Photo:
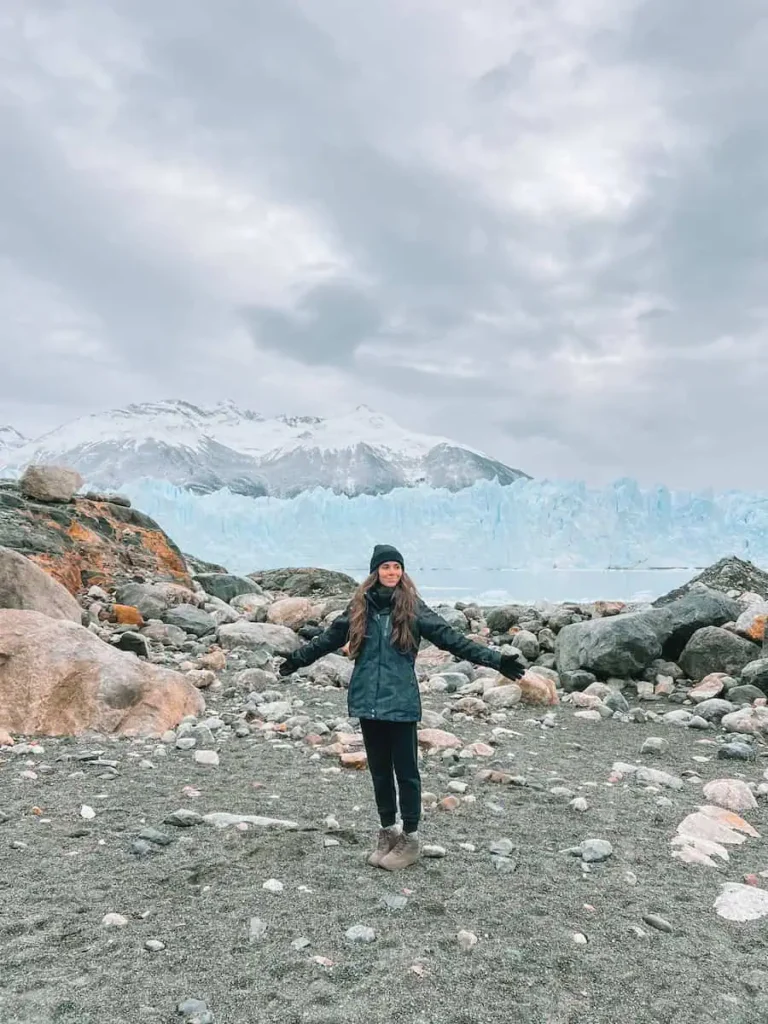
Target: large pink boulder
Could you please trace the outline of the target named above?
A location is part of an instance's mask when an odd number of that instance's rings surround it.
[[[63,585],[49,575],[34,562],[18,552],[0,546],[0,609],[12,609],[39,612],[53,619],[67,619],[80,624],[83,612],[78,602]]]
[[[0,728],[13,734],[32,735],[75,735],[88,731],[134,735],[156,736],[178,724],[184,716],[200,714],[206,704],[197,689],[179,673],[153,665],[113,648],[87,629],[70,621],[53,619],[34,611],[0,610]]]

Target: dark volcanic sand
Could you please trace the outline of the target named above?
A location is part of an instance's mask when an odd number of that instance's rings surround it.
[[[446,846],[447,856],[394,875],[365,866],[364,856],[376,826],[367,772],[322,773],[335,759],[312,760],[304,743],[275,746],[260,736],[223,742],[219,768],[197,766],[190,753],[169,748],[167,757],[155,756],[156,742],[43,740],[44,756],[0,753],[0,807],[9,817],[0,827],[0,1019],[3,1023],[124,1024],[179,1021],[175,1006],[189,996],[206,1000],[218,1024],[257,1022],[404,1022],[566,1024],[647,1024],[651,1022],[749,1024],[768,1019],[768,927],[764,921],[735,924],[719,918],[712,906],[721,883],[768,867],[763,839],[748,839],[721,869],[684,865],[670,857],[670,841],[680,820],[700,803],[700,786],[688,782],[682,791],[649,792],[635,782],[605,785],[614,759],[643,763],[675,773],[696,768],[704,781],[723,776],[760,780],[764,764],[716,760],[716,747],[701,744],[717,734],[656,725],[575,720],[572,707],[559,707],[555,730],[530,723],[544,712],[518,706],[504,725],[523,734],[502,741],[494,759],[470,761],[465,779],[478,800],[453,812],[431,810],[422,825],[422,840]],[[163,825],[166,815],[182,806],[203,813],[220,810],[264,814],[296,820],[302,829],[291,833]],[[306,701],[305,712],[329,720],[344,713],[344,694],[293,684],[286,691]],[[583,878],[580,859],[558,852],[588,837],[609,839],[615,854]],[[544,791],[476,782],[475,769],[495,763],[546,785]],[[97,778],[103,769],[57,758],[100,746],[119,763],[119,778]],[[172,845],[141,858],[128,851],[144,825],[156,826],[172,838]],[[495,870],[488,844],[502,837],[515,842],[518,867],[512,874]],[[447,765],[429,756],[423,760],[424,788],[443,797],[449,780]],[[568,785],[589,800],[590,810],[580,814],[546,787]],[[461,721],[445,725],[467,741],[490,736],[491,725]],[[669,737],[667,754],[639,757],[640,745],[649,734]],[[343,933],[357,923],[375,928],[373,944],[349,943]],[[324,818],[331,813],[340,822],[339,846],[326,848]],[[673,924],[674,934],[658,932],[641,921],[651,911]],[[762,833],[768,833],[768,812],[765,803],[745,816]],[[475,932],[480,942],[468,953],[459,948],[455,934],[463,928]],[[405,909],[387,910],[380,898],[411,889]],[[100,922],[107,912],[123,913],[130,921],[123,929],[105,929]],[[34,781],[19,778],[29,761],[54,768]],[[211,695],[210,714],[238,709],[237,701]],[[249,942],[250,918],[267,922],[266,937]],[[279,895],[261,889],[270,877],[286,885]],[[159,953],[143,949],[148,938],[167,944]],[[81,803],[97,810],[94,821],[80,818]],[[303,935],[312,945],[297,952],[290,943]],[[440,710],[446,700],[428,696],[424,706]],[[182,794],[188,783],[202,791],[198,799]],[[333,960],[330,969],[312,962],[313,955]],[[51,821],[48,825],[31,812],[36,804]],[[586,946],[573,943],[575,931],[589,937]],[[712,754],[711,762],[696,764],[694,754]],[[477,845],[474,854],[458,848],[463,841]],[[408,969],[422,964],[423,979]],[[658,807],[660,794],[674,807]],[[67,778],[81,767],[86,777]],[[142,756],[156,767],[139,767]]]

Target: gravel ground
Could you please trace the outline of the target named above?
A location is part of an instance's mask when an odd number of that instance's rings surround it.
[[[205,1000],[217,1024],[363,1021],[462,1024],[602,1024],[651,1022],[749,1024],[768,1019],[768,931],[763,921],[734,924],[721,919],[712,908],[720,883],[768,868],[763,839],[748,839],[722,868],[687,866],[671,858],[669,842],[679,821],[699,804],[701,782],[724,776],[759,781],[765,764],[717,760],[716,734],[652,724],[584,721],[563,705],[552,730],[540,727],[541,710],[517,707],[505,725],[516,732],[498,745],[493,758],[466,761],[469,801],[454,811],[431,810],[423,821],[422,840],[443,845],[448,854],[393,876],[364,864],[376,824],[368,773],[331,770],[333,759],[312,760],[308,745],[256,736],[222,742],[218,768],[195,764],[191,750],[156,754],[157,743],[87,739],[42,741],[43,755],[0,752],[0,923],[0,1018],[4,1024],[125,1024],[181,1021],[176,1005],[191,997]],[[164,825],[167,815],[182,806],[199,812],[232,811],[294,819],[297,831]],[[674,772],[699,771],[681,791],[648,789],[632,781],[608,784],[611,765],[617,758]],[[315,716],[330,720],[344,714],[344,693],[296,684],[287,688]],[[580,858],[561,852],[587,838],[609,839],[614,854],[585,873]],[[448,791],[448,764],[430,755],[423,760],[424,789],[443,797]],[[529,786],[503,786],[475,780],[478,767],[499,766],[529,779]],[[131,853],[131,845],[146,826],[158,827],[172,842],[143,856]],[[119,775],[100,778],[105,769],[70,759],[96,747],[118,763]],[[490,724],[463,720],[445,724],[466,742],[490,737]],[[488,848],[499,839],[512,840],[511,870],[497,870]],[[667,735],[671,746],[665,754],[639,756],[648,735]],[[589,801],[586,813],[569,807],[569,797],[548,792],[565,785]],[[768,811],[764,802],[746,816],[761,834],[768,832]],[[373,942],[351,942],[344,934],[354,924],[374,929]],[[210,696],[210,713],[239,709],[231,697]],[[646,913],[662,915],[674,928],[670,934],[643,923]],[[475,933],[479,941],[467,952],[456,939],[461,929]],[[126,916],[125,927],[106,928],[101,921],[108,912]],[[249,935],[253,917],[266,923],[265,935]],[[429,696],[424,707],[440,711],[446,699]],[[262,888],[269,878],[284,883],[279,894]],[[405,895],[406,905],[389,907],[382,900]],[[144,943],[155,938],[166,948],[152,953]],[[90,821],[80,816],[83,803],[96,810]],[[327,814],[338,819],[338,831],[325,826]]]

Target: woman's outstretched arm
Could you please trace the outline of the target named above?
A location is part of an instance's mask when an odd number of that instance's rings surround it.
[[[495,669],[511,679],[521,678],[525,673],[525,666],[515,657],[474,642],[456,630],[444,619],[422,602],[417,610],[417,620],[421,635],[441,649],[447,650],[457,658]]]
[[[282,677],[288,675],[300,668],[309,666],[321,657],[343,647],[347,642],[349,630],[349,608],[338,616],[329,627],[309,642],[289,655],[280,666],[279,673]]]

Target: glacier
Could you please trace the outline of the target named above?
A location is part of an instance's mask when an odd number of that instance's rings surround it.
[[[314,565],[364,575],[371,547],[378,542],[394,543],[402,550],[409,570],[525,570],[529,572],[620,569],[697,568],[732,554],[768,566],[768,494],[728,491],[691,492],[658,487],[645,489],[629,478],[598,489],[581,482],[520,479],[509,485],[483,479],[457,493],[425,486],[395,489],[386,494],[349,497],[318,488],[290,499],[239,496],[226,489],[200,496],[161,480],[142,479],[122,488],[138,508],[155,519],[184,551],[241,573],[270,568]]]

